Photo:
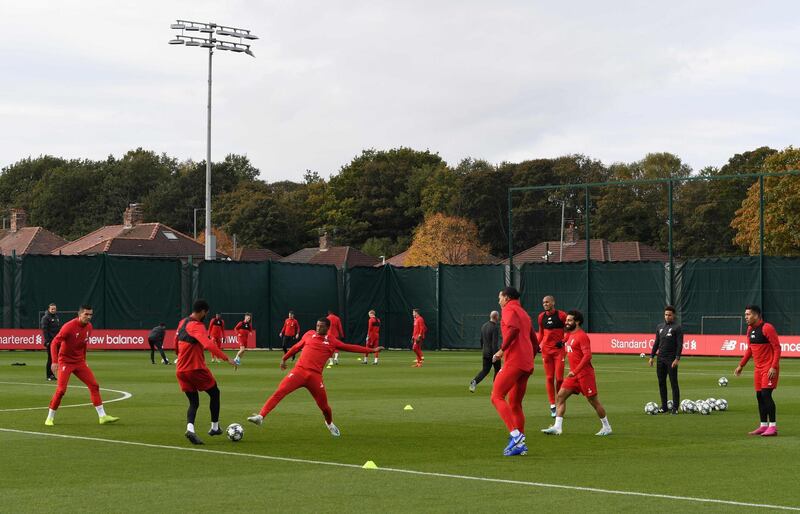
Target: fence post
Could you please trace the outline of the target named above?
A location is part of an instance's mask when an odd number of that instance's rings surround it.
[[[764,310],[766,310],[763,302],[764,298],[763,289],[764,248],[764,230],[765,226],[764,213],[764,176],[762,173],[759,177],[759,242],[759,306]]]
[[[438,262],[436,270],[436,288],[437,332],[438,349],[442,349],[442,317],[441,313],[442,299],[441,295],[442,275],[442,263]]]
[[[674,270],[673,234],[673,181],[671,177],[668,183],[668,253],[670,274],[669,275],[668,303],[670,305],[674,305],[674,279],[675,275]]]
[[[586,325],[584,328],[587,333],[591,330],[591,275],[591,253],[590,238],[591,234],[590,229],[590,212],[589,214],[590,204],[589,189],[586,185],[584,188],[585,192],[585,228],[586,250],[586,311],[585,321]]]
[[[272,288],[271,286],[272,260],[266,261],[267,267],[267,329],[269,333],[267,337],[267,344],[268,350],[272,351],[271,338],[274,332],[272,324],[272,313],[271,309],[272,305]]]

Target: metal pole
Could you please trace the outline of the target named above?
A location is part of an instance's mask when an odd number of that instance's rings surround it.
[[[763,298],[764,299],[763,289],[764,247],[764,231],[765,227],[764,212],[764,176],[759,174],[759,220],[760,224],[759,233],[759,306],[764,310]]]
[[[206,195],[205,212],[206,217],[205,221],[206,225],[205,230],[205,260],[213,260],[215,257],[215,252],[212,246],[211,217],[211,135],[212,89],[212,64],[213,48],[209,48],[208,69],[208,93],[207,116],[207,151],[206,178],[205,191]]]
[[[197,209],[193,209],[193,236],[196,241],[197,238],[197,223],[196,219]]]
[[[565,207],[565,200],[562,200],[561,220],[560,235],[560,253],[559,262],[563,262],[563,258],[564,236],[564,229]]]
[[[586,308],[585,325],[584,330],[589,332],[591,328],[590,323],[591,316],[590,315],[590,273],[591,267],[590,256],[590,235],[590,219],[589,210],[590,206],[589,191],[589,187],[585,186],[585,227],[586,249]]]
[[[671,179],[668,183],[668,251],[670,274],[669,291],[668,289],[669,298],[668,302],[670,305],[674,305],[674,279],[675,275],[674,270],[673,234],[673,182]]]
[[[508,240],[509,262],[509,282],[512,287],[514,284],[514,272],[513,251],[512,228],[512,191],[509,189],[508,196]]]

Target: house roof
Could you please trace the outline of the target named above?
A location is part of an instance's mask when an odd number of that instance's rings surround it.
[[[258,249],[242,248],[236,251],[235,261],[280,261],[283,257],[271,250],[267,249]]]
[[[280,260],[286,262],[335,265],[337,268],[361,266],[373,266],[381,262],[379,259],[368,255],[355,248],[348,246],[334,246],[322,251],[318,248],[304,248]]]
[[[386,260],[386,264],[391,265],[397,267],[405,267],[406,258],[408,254],[408,250],[406,250],[401,253],[394,256]]]
[[[49,254],[53,249],[63,245],[68,242],[59,236],[41,227],[23,227],[14,232],[9,230],[5,231],[0,240],[0,254],[7,255],[14,253],[18,255],[31,254]]]
[[[642,243],[633,241],[611,242],[604,239],[590,239],[590,260],[611,262],[632,261],[658,261],[665,262],[669,260],[667,254]],[[542,242],[513,256],[515,264],[551,262],[577,262],[586,260],[586,249],[585,240],[580,240],[574,243],[564,244],[564,253],[561,257],[561,241],[554,241]],[[545,259],[546,251],[550,252],[549,258]],[[503,262],[508,263],[507,259]]]
[[[116,255],[169,256],[197,256],[202,257],[204,253],[204,245],[198,242],[189,236],[160,223],[142,223],[129,227],[122,225],[111,225],[102,227],[74,241],[54,249],[51,254],[74,255],[87,255],[101,253]]]

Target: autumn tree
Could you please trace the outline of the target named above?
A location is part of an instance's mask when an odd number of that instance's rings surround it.
[[[488,247],[479,243],[477,228],[474,223],[464,218],[449,216],[439,213],[427,217],[423,223],[416,228],[406,261],[407,266],[435,266],[439,263],[450,264],[480,264],[494,262],[488,251]]]
[[[764,253],[770,255],[800,255],[800,176],[764,177]],[[748,190],[747,194],[730,225],[736,232],[734,242],[752,255],[760,254],[760,188],[759,181],[755,181]],[[800,169],[800,150],[791,146],[766,158],[761,171],[768,173]]]

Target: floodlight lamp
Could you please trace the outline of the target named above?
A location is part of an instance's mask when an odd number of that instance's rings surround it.
[[[174,45],[181,45],[185,43],[183,40],[179,39],[175,38],[177,39],[170,40],[169,43],[169,44]]]
[[[204,42],[200,44],[201,47],[206,48],[215,48],[215,44],[210,42]]]
[[[186,26],[185,29],[187,31],[199,31],[200,29],[199,27],[192,25],[188,25],[190,26]]]
[[[214,29],[210,27],[201,27],[199,30],[200,32],[205,33],[213,33],[214,31]]]
[[[249,33],[246,33],[241,35],[241,37],[242,37],[249,40],[254,40],[259,39],[258,36]]]
[[[245,50],[246,49],[234,46],[232,47],[229,48],[229,49],[234,52],[241,53],[245,51]]]
[[[197,47],[201,46],[201,42],[196,40],[189,40],[185,42],[185,46],[190,47]]]
[[[183,24],[179,23],[174,23],[176,24],[171,24],[170,27],[171,29],[175,29],[182,30],[186,28],[187,27]]]
[[[226,36],[239,36],[236,33],[225,29],[217,29],[216,33],[219,35]]]
[[[245,53],[250,56],[254,58],[255,58],[255,55],[249,48],[245,50]]]
[[[218,43],[215,47],[219,50],[223,50],[227,51],[231,48],[221,43]]]

